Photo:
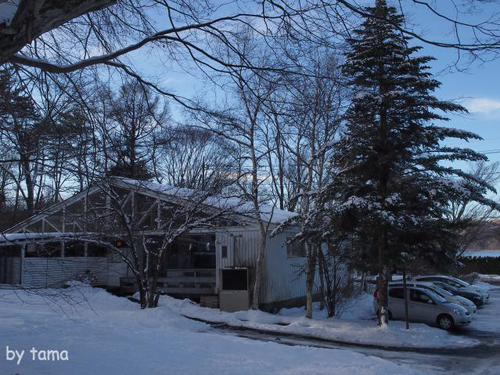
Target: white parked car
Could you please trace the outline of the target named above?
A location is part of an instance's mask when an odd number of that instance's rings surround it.
[[[410,321],[424,323],[437,326],[446,330],[450,330],[458,326],[464,326],[470,324],[472,318],[468,311],[462,306],[455,303],[451,303],[431,290],[412,286],[407,287],[408,299],[408,313]],[[401,320],[405,320],[405,308],[404,291],[402,286],[389,286],[388,305],[389,315],[390,319]],[[377,302],[374,298],[374,306],[376,312],[377,310]]]
[[[417,276],[411,279],[415,281],[431,282],[436,284],[451,292],[456,295],[459,295],[468,299],[469,299],[477,305],[475,306],[481,306],[489,301],[489,294],[487,290],[483,288],[476,286],[470,284],[464,281],[457,278],[451,276],[437,275],[427,275],[423,276]],[[446,285],[450,288],[445,287]]]
[[[408,281],[406,286],[411,286],[418,287],[431,290],[435,293],[444,298],[451,303],[455,303],[464,307],[469,313],[472,317],[477,311],[477,306],[470,300],[459,295],[455,295],[452,293],[442,288],[435,284],[428,282],[420,282]],[[393,286],[398,286],[402,287],[403,285],[402,281],[398,281],[396,282],[392,282],[388,285]]]

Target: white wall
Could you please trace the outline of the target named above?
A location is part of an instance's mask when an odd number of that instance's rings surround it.
[[[305,258],[288,258],[286,246],[287,238],[295,236],[296,230],[288,230],[268,239],[266,249],[265,268],[261,298],[261,303],[270,303],[305,296],[305,273],[300,271],[304,269]],[[256,263],[260,236],[258,228],[252,227],[240,227],[238,228],[227,228],[217,233],[216,242],[217,268],[245,267],[254,268]],[[221,258],[221,246],[228,246],[228,258]],[[216,287],[219,287],[219,274]]]
[[[306,276],[304,272],[306,257],[288,258],[286,244],[287,238],[295,236],[296,231],[290,230],[278,234],[270,238],[267,245],[265,267],[266,269],[264,283],[265,287],[261,297],[262,303],[268,303],[286,300],[305,296],[306,289],[305,284]]]

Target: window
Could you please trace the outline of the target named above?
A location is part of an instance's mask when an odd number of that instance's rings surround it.
[[[426,303],[433,304],[434,302],[430,296],[425,293],[421,291],[412,289],[410,292],[410,299],[415,302]]]
[[[437,279],[432,277],[422,277],[417,279],[420,281],[426,281],[424,282],[430,281],[428,282],[441,281]]]
[[[402,288],[393,288],[389,290],[389,297],[403,299],[404,297],[404,289]]]
[[[107,248],[98,244],[88,243],[87,248],[87,256],[90,257],[105,257],[107,254]]]
[[[287,240],[287,254],[288,258],[306,257],[306,250],[305,243],[303,242],[298,241],[290,239]]]
[[[227,258],[228,254],[228,250],[227,245],[226,247],[225,245],[221,247],[222,258]]]
[[[25,257],[61,257],[62,253],[62,242],[48,242],[46,243],[37,243],[32,246],[27,246]]]
[[[4,246],[0,247],[0,257],[20,257],[21,255],[21,247],[17,245],[12,245],[8,246]]]
[[[248,280],[247,269],[222,269],[222,290],[248,290]]]
[[[84,257],[85,255],[85,245],[83,242],[77,241],[71,241],[65,243],[65,257]]]

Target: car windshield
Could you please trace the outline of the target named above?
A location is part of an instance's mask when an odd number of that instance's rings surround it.
[[[460,279],[456,278],[453,277],[452,280],[456,283],[463,287],[469,287],[470,285],[470,284]]]
[[[435,286],[431,288],[438,294],[444,297],[451,296],[453,296],[453,294],[449,292],[449,291],[438,286]]]
[[[444,289],[452,293],[456,292],[457,289],[454,287],[448,284],[443,283],[439,282],[436,282],[435,284]]]
[[[460,288],[464,287],[464,286],[451,279],[443,279],[442,282],[455,288]]]
[[[431,289],[427,289],[429,290],[426,290],[426,293],[436,302],[442,303],[447,302],[446,299],[441,296],[432,290]]]

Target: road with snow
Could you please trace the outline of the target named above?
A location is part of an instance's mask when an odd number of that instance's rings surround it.
[[[473,348],[449,350],[440,349],[409,351],[403,350],[398,351],[367,348],[359,346],[328,343],[322,340],[307,339],[290,336],[273,336],[248,330],[241,330],[224,327],[219,327],[224,333],[261,341],[273,341],[284,345],[299,346],[306,346],[359,352],[359,353],[391,361],[397,364],[404,365],[424,373],[437,373],[483,375],[500,375],[500,320],[498,316],[500,312],[500,287],[496,287],[490,290],[490,303],[479,310],[474,320],[470,326],[456,331],[454,335],[470,337],[480,341],[481,345]]]

